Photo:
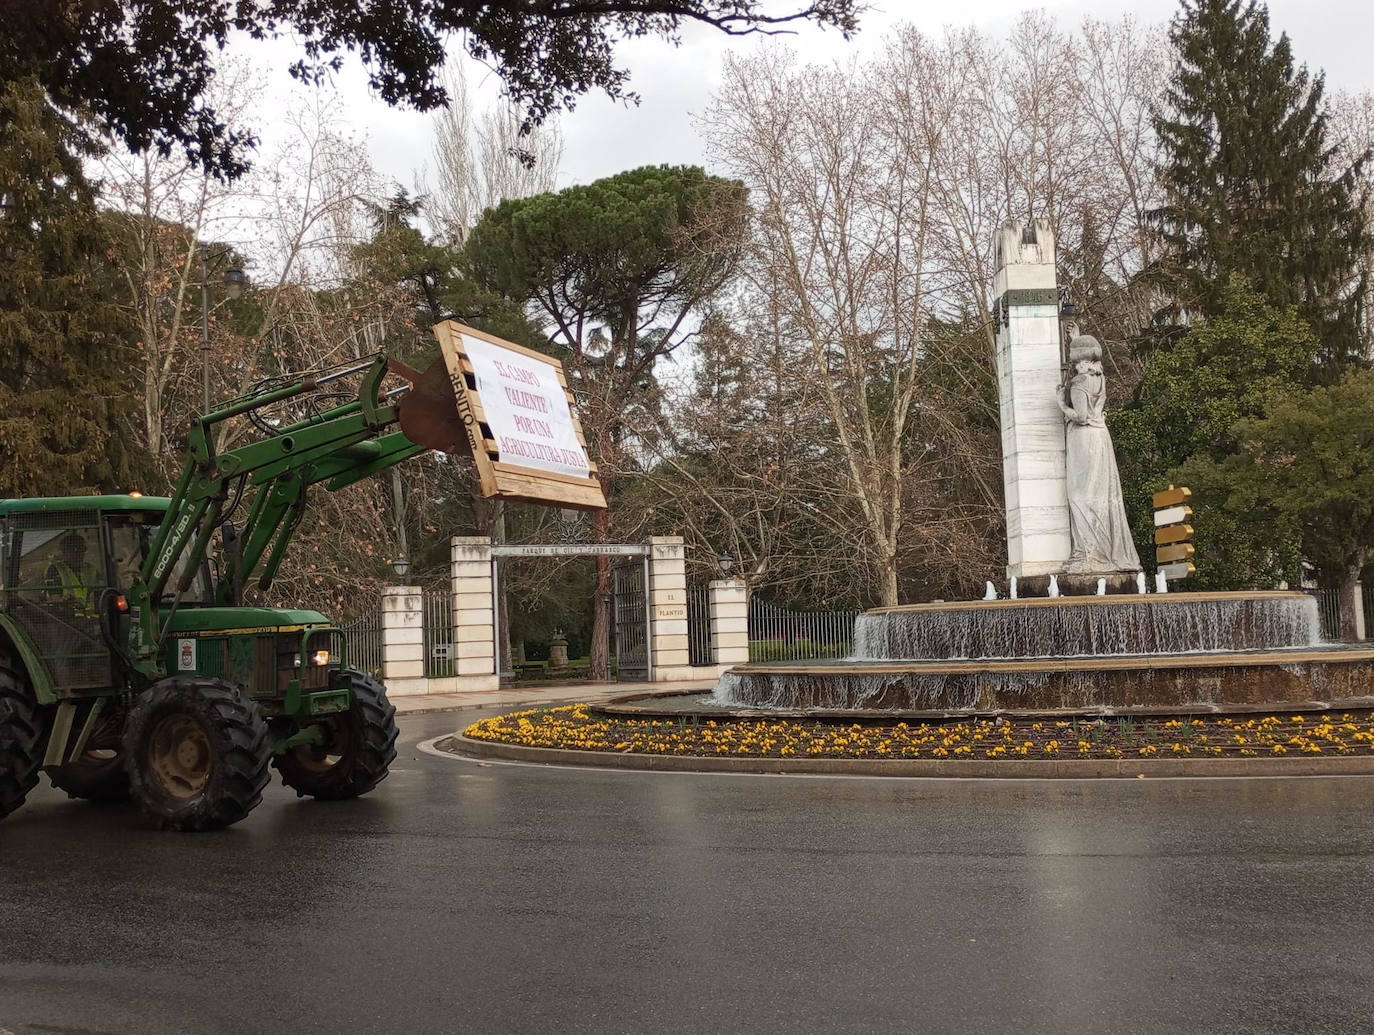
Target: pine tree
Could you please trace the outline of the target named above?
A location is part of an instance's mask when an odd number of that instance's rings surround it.
[[[1167,251],[1161,279],[1190,320],[1216,315],[1231,273],[1239,273],[1275,307],[1295,306],[1317,334],[1320,365],[1332,371],[1367,355],[1362,306],[1366,286],[1357,260],[1370,249],[1371,237],[1360,175],[1367,153],[1348,168],[1339,168],[1327,137],[1322,75],[1294,65],[1290,45],[1284,33],[1271,42],[1267,9],[1253,0],[1185,0],[1169,32],[1176,54],[1174,74],[1164,96],[1165,112],[1154,119],[1163,152],[1162,175],[1166,203],[1151,213]]]
[[[114,430],[119,414],[116,361],[121,328],[107,256],[109,248],[91,187],[83,175],[81,157],[89,148],[77,126],[55,113],[36,81],[4,83],[0,90],[0,293],[0,496],[59,495],[128,486],[127,454]]]

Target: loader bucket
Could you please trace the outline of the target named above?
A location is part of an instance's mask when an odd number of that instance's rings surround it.
[[[388,360],[388,369],[411,382],[412,388],[398,400],[397,407],[401,430],[410,440],[418,445],[448,453],[468,453],[470,449],[451,380],[443,356],[439,356],[421,373],[396,360]]]

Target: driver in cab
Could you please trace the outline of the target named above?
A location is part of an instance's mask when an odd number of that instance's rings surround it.
[[[59,556],[50,563],[45,576],[44,583],[49,600],[59,603],[75,615],[85,615],[91,613],[90,604],[92,592],[95,586],[94,572],[86,561],[87,545],[84,537],[79,532],[70,532],[61,539]]]

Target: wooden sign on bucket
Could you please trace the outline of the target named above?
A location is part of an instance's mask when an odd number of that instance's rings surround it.
[[[607,506],[595,465],[588,457],[585,436],[560,361],[450,320],[434,326],[452,384],[457,409],[472,451],[483,495],[573,508],[603,509]]]

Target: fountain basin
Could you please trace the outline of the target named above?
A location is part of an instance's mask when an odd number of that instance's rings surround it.
[[[1334,703],[1364,699],[1374,691],[1374,649],[1339,644],[1278,650],[1020,659],[855,661],[737,666],[720,679],[715,701],[736,708],[911,711],[1093,710],[1115,708],[1254,705],[1320,701]]]

